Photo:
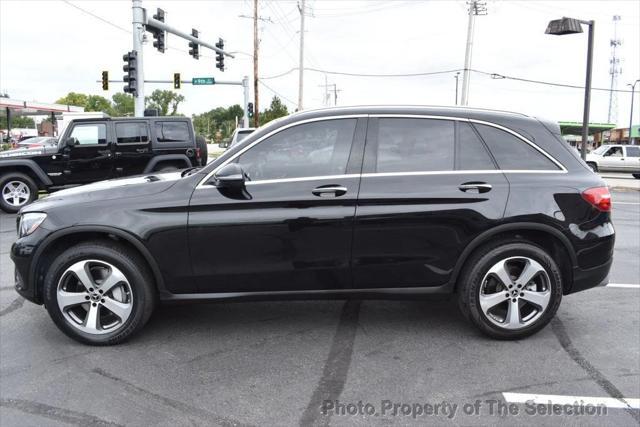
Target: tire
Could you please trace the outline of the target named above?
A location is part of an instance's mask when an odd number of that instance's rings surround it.
[[[598,172],[598,167],[596,163],[594,162],[587,162],[587,164],[595,174],[596,173]]]
[[[562,298],[562,281],[560,269],[546,251],[531,243],[513,240],[502,240],[486,246],[476,251],[468,260],[458,283],[458,305],[464,316],[485,334],[496,339],[510,340],[524,338],[537,332],[546,326],[556,313]],[[539,271],[524,285],[518,283],[525,268],[532,268],[527,271]],[[511,274],[506,278],[512,287],[506,286],[498,279],[501,265]],[[511,318],[510,313],[516,313]]]
[[[38,186],[31,177],[22,173],[14,172],[0,176],[0,208],[7,213],[17,213],[23,207],[34,201],[38,196]]]
[[[208,158],[208,146],[204,137],[200,135],[197,135],[195,139],[196,143],[196,147],[200,149],[201,166],[205,166],[207,164]]]
[[[640,179],[640,173],[636,174],[635,173],[631,175],[636,179]]]
[[[118,344],[124,341],[140,330],[151,316],[156,303],[156,297],[151,273],[147,270],[145,260],[135,252],[114,242],[104,240],[79,244],[66,250],[54,259],[45,275],[44,290],[44,301],[47,311],[58,328],[69,337],[82,343],[96,346]],[[88,281],[90,292],[81,284]],[[96,321],[91,323],[92,312]],[[102,292],[103,285],[110,288]],[[90,274],[84,275],[88,270]]]

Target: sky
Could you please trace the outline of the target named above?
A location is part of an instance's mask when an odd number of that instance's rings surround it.
[[[112,79],[122,78],[122,55],[132,48],[130,0],[91,1],[87,0],[0,0],[0,91],[18,99],[53,102],[71,91],[110,97],[122,89],[122,84],[112,83],[109,91],[101,90],[101,70],[108,70]],[[640,78],[640,1],[541,1],[487,0],[487,15],[476,17],[472,69],[509,76],[583,86],[585,77],[587,34],[555,36],[543,34],[549,20],[564,16],[596,20],[593,72],[593,88],[610,88],[610,41],[614,36],[613,15],[619,15],[617,38],[623,40],[618,49],[622,72],[618,77],[618,92],[616,124],[628,127],[631,96],[627,84]],[[408,74],[454,70],[464,68],[467,18],[465,1],[381,0],[356,1],[338,0],[307,0],[305,43],[305,67],[332,72],[360,74]],[[235,59],[226,58],[224,74],[215,69],[214,53],[204,48],[198,61],[187,54],[188,42],[168,34],[168,49],[164,55],[154,50],[150,33],[144,51],[145,78],[171,80],[174,72],[180,72],[183,79],[212,75],[219,80],[240,81],[244,75],[253,76],[253,31],[250,17],[253,13],[253,0],[175,1],[143,1],[143,6],[153,13],[158,6],[166,11],[166,24],[187,32],[196,27],[202,39],[215,43],[222,36],[227,50],[238,52]],[[304,109],[325,107],[325,82],[337,87],[338,106],[372,104],[455,105],[455,72],[417,77],[364,77],[305,71]],[[274,78],[298,66],[300,17],[296,0],[258,0],[260,20],[260,108],[264,108],[276,93],[293,112],[298,98],[298,71]],[[559,121],[582,121],[583,90],[492,78],[489,75],[471,74],[469,106],[515,111]],[[241,86],[182,86],[179,92],[187,98],[178,111],[188,115],[243,102]],[[590,122],[607,122],[609,99],[608,91],[593,91]],[[636,94],[634,123],[640,122],[640,96]],[[146,90],[173,88],[168,84],[147,84]]]

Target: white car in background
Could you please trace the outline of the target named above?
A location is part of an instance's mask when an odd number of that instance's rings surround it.
[[[592,152],[587,154],[586,161],[594,172],[623,172],[632,173],[635,178],[640,179],[640,146],[636,145],[602,145]]]

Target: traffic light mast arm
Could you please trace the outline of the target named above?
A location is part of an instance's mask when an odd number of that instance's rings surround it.
[[[173,28],[162,22],[153,18],[146,16],[145,21],[145,25],[152,27],[171,33],[177,36],[192,42],[210,49],[216,52],[232,58],[235,56],[217,47],[191,35],[178,30]]]

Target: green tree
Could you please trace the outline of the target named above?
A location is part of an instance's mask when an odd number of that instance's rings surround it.
[[[90,111],[103,112],[113,116],[113,108],[111,102],[107,99],[101,96],[97,95],[89,95],[87,98],[87,102],[85,106],[85,111]]]
[[[192,116],[193,123],[197,134],[205,135],[209,139],[214,139],[214,136],[218,130],[220,130],[223,138],[229,137],[235,128],[236,119],[242,120],[243,114],[243,108],[237,104],[226,108],[220,107],[201,114]]]
[[[30,117],[15,116],[11,118],[11,127],[15,129],[16,128],[36,128],[34,119]],[[7,121],[6,116],[2,116],[4,117],[0,117],[0,128],[7,129]]]
[[[57,100],[56,103],[60,104],[77,106],[81,107],[85,107],[87,103],[88,96],[86,94],[71,92],[70,91],[67,95]]]
[[[112,96],[113,106],[114,115],[120,117],[126,116],[130,116],[134,114],[134,100],[133,96],[122,92],[118,92]]]
[[[288,109],[277,96],[274,96],[269,107],[261,113],[260,118],[260,124],[263,125],[271,121],[289,114]]]
[[[185,100],[184,96],[170,90],[161,90],[157,89],[152,92],[151,96],[145,98],[145,102],[148,108],[153,108],[159,110],[160,115],[164,116],[169,115],[169,110],[171,110],[170,115],[177,115],[177,111],[179,104]]]

